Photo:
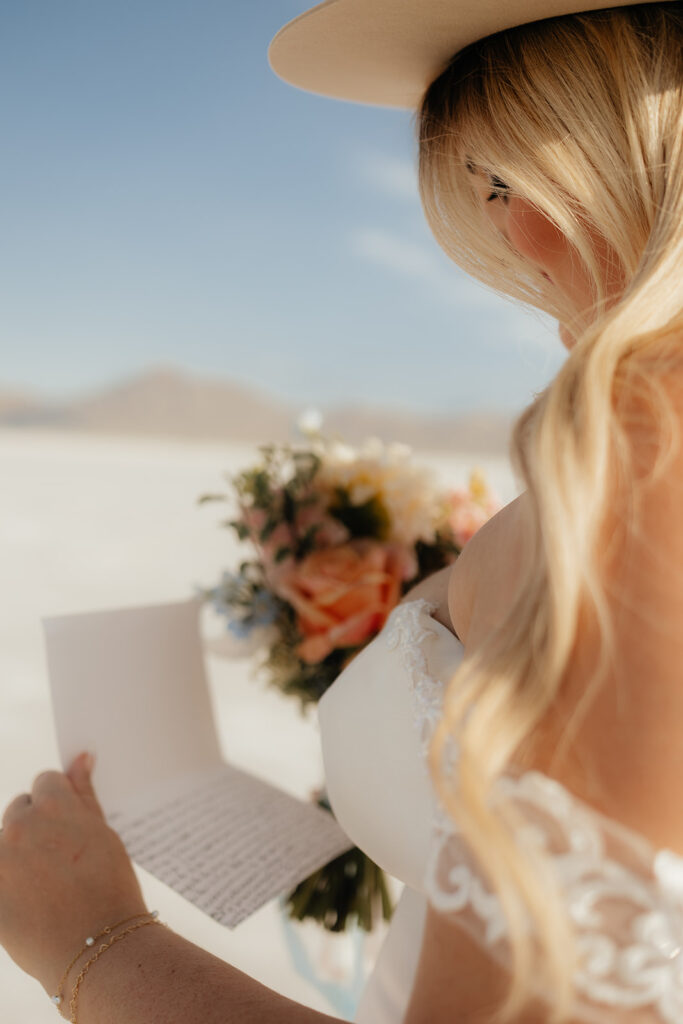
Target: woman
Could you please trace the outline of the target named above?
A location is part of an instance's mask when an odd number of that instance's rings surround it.
[[[444,251],[476,277],[557,317],[568,357],[558,374],[515,424],[511,454],[526,490],[472,538],[450,574],[446,596],[443,574],[409,595],[378,636],[338,679],[319,706],[333,808],[353,839],[407,882],[358,1019],[374,1024],[438,1024],[493,1019],[528,1024],[544,1021],[683,1022],[683,816],[678,788],[683,730],[683,529],[680,516],[683,405],[683,5],[673,0],[590,11],[562,0],[362,0],[332,0],[285,26],[270,48],[276,72],[302,88],[350,100],[416,108],[420,151],[420,189],[427,220]],[[80,1022],[321,1022],[333,1019],[285,999],[165,928],[152,927],[127,853],[105,821],[81,758],[67,773],[45,772],[6,809],[0,839],[0,941],[10,956],[52,995],[87,934],[130,918],[136,922],[81,980],[78,1009]],[[374,733],[390,756],[371,767],[368,748],[355,748],[351,766],[343,726],[358,692],[395,702]],[[409,746],[409,698],[416,698],[418,736]],[[67,995],[81,976],[86,952],[63,980]],[[391,1004],[388,978],[404,986]],[[366,788],[386,798],[370,806]],[[351,785],[357,767],[368,786]]]

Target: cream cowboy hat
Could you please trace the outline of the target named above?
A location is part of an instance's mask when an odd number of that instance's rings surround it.
[[[270,43],[268,57],[271,68],[283,80],[304,90],[326,96],[360,103],[416,110],[425,90],[444,68],[455,53],[469,44],[498,31],[534,21],[572,13],[631,5],[641,0],[460,0],[326,0],[285,24]]]

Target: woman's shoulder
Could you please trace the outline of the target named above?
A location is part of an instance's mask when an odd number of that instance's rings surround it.
[[[433,574],[411,589],[403,598],[404,603],[423,598],[436,606],[431,615],[464,643],[470,631],[470,624],[475,607],[488,610],[487,619],[500,613],[513,579],[519,578],[522,555],[521,541],[522,533],[522,520],[526,503],[526,491],[500,510],[477,531],[464,547],[454,564]]]
[[[429,614],[458,637],[451,620],[448,602],[448,592],[449,582],[453,566],[447,566],[428,577],[410,589],[403,598],[401,604],[422,599],[428,601],[431,605],[435,606],[434,610]]]
[[[463,643],[471,648],[495,626],[509,606],[512,593],[519,580],[528,556],[525,537],[524,523],[528,508],[528,495],[526,491],[504,506],[475,533],[462,550],[451,570],[448,585],[448,609],[454,630]]]

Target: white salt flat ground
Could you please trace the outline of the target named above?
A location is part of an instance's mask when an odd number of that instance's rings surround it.
[[[61,769],[53,730],[40,616],[178,600],[191,596],[194,585],[210,586],[239,560],[233,533],[217,524],[228,517],[228,506],[219,503],[195,504],[200,493],[229,490],[225,477],[254,461],[255,448],[219,444],[98,437],[50,431],[0,431],[0,562],[3,582],[0,603],[0,813],[17,794],[30,789],[35,776],[45,769]],[[318,727],[314,708],[303,718],[298,705],[249,677],[249,665],[207,656],[207,667],[224,757],[304,799],[323,781]],[[324,1012],[339,1012],[324,995],[295,971],[287,946],[277,901],[272,901],[232,931],[222,927],[143,870],[136,868],[147,902],[175,931],[284,995]],[[0,947],[0,1019],[32,1024],[50,1024],[60,1018],[39,984],[20,970]],[[465,456],[419,455],[450,485],[464,485],[471,467],[480,465],[504,502],[519,493],[505,459]],[[315,956],[324,957],[331,981],[350,969],[352,942],[343,936],[322,936],[316,925],[296,926]],[[364,945],[364,974],[370,971],[388,926],[384,925]],[[202,624],[207,637],[221,631],[223,621],[206,608]],[[395,899],[402,885],[391,879]]]

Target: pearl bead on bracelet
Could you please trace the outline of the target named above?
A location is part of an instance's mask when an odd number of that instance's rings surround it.
[[[78,958],[86,949],[93,946],[97,938],[110,934],[114,928],[133,920],[138,917],[144,917],[148,916],[155,920],[159,917],[159,910],[151,912],[147,912],[130,917],[105,928],[95,937],[91,936],[86,938],[84,945],[72,960],[66,969],[58,987],[58,994],[51,996],[51,1000],[58,1008],[63,1000],[62,993],[62,987],[72,967]],[[103,946],[100,951],[104,951],[109,946]]]

